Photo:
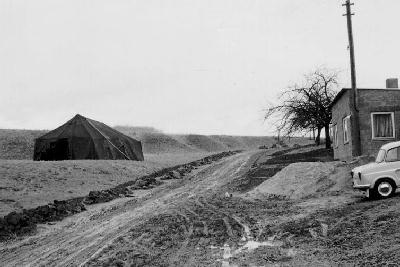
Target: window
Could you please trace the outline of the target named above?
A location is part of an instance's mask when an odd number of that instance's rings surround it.
[[[337,125],[335,123],[334,128],[334,146],[337,147],[338,147],[338,142],[337,131],[338,133],[337,129]]]
[[[385,157],[386,151],[384,149],[380,149],[377,155],[376,160],[376,161],[374,162],[379,163],[383,162]]]
[[[337,126],[335,123],[334,125],[330,124],[329,128],[329,132],[331,140],[333,146],[336,147],[338,146],[337,133]]]
[[[394,148],[393,148],[389,150],[388,151],[386,157],[386,162],[389,162],[400,161],[400,148],[398,147]]]
[[[373,112],[375,113],[371,113],[371,119],[372,135],[372,139],[387,139],[394,138],[395,136],[394,116],[394,112]]]
[[[349,138],[350,130],[349,132],[350,122],[350,116],[346,116],[348,117],[343,118],[343,136],[344,144],[348,143],[349,142]]]
[[[332,144],[333,146],[335,142],[334,141],[334,136],[335,138],[334,133],[334,125],[330,124],[329,125],[329,136]]]

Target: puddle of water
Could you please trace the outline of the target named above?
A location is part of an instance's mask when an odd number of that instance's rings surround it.
[[[239,253],[245,251],[249,252],[256,249],[260,247],[279,247],[283,246],[283,241],[275,241],[275,236],[269,237],[267,241],[259,242],[260,241],[255,241],[248,226],[244,224],[241,224],[244,229],[244,232],[241,241],[242,245],[236,249],[232,248],[226,243],[223,247],[219,247],[211,246],[214,251],[217,249],[220,251],[222,250],[222,259],[218,259],[217,261],[221,262],[223,267],[236,267],[239,265],[231,264],[228,260]],[[296,251],[293,249],[287,249],[287,256],[292,257],[296,255]],[[221,252],[219,252],[219,256],[221,256]]]
[[[239,265],[231,264],[228,260],[237,254],[242,252],[245,251],[249,252],[263,246],[272,247],[280,247],[283,245],[283,241],[276,241],[272,240],[275,238],[270,238],[270,240],[261,242],[256,241],[252,240],[248,240],[245,244],[236,249],[231,248],[228,244],[226,244],[222,247],[218,248],[218,247],[211,246],[212,249],[217,249],[222,250],[222,259],[216,260],[220,262],[221,262],[223,267],[236,267]],[[293,249],[288,249],[286,254],[290,257],[292,257],[296,255],[296,251]]]
[[[249,240],[249,241],[240,248],[237,250],[241,250],[246,249],[250,251],[255,249],[259,247],[266,246],[274,247],[278,246],[282,246],[283,244],[283,242],[281,241],[267,241],[261,242]]]

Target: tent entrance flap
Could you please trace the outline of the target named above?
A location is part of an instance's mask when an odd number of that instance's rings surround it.
[[[64,138],[60,139],[50,143],[50,149],[49,149],[47,157],[56,160],[64,160],[68,159],[69,155],[69,143],[67,138]]]

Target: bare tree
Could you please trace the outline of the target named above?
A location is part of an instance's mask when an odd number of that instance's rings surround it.
[[[326,143],[326,147],[330,149],[331,143],[329,132],[329,126],[331,119],[331,104],[336,94],[338,86],[338,72],[328,69],[318,69],[313,72],[304,76],[304,80],[301,85],[295,84],[285,89],[280,97],[281,104],[270,107],[266,110],[265,119],[272,117],[274,115],[278,116],[277,124],[282,133],[289,136],[296,133],[307,132],[316,128],[317,132],[315,141],[319,146],[320,142],[321,129],[325,129]]]

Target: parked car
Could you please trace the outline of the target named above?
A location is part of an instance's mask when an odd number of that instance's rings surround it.
[[[375,162],[360,166],[353,169],[351,173],[353,180],[353,188],[366,191],[368,198],[387,198],[393,196],[396,190],[400,185],[400,141],[388,143],[382,146],[377,154]]]

